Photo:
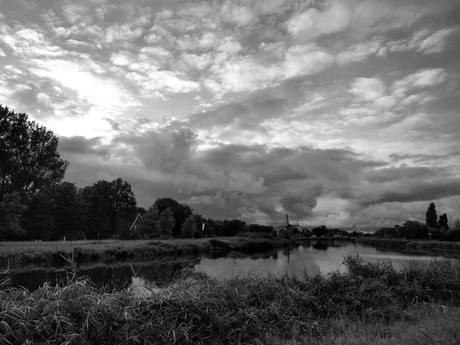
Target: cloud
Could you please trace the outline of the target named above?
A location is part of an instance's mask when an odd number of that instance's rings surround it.
[[[459,184],[460,180],[451,169],[446,168],[418,167],[403,166],[405,167],[381,169],[367,172],[361,176],[367,183],[358,184],[349,189],[344,189],[340,191],[342,198],[353,200],[363,207],[367,207],[371,205],[393,202],[405,202],[428,201],[442,198],[460,196],[460,189]]]
[[[331,66],[334,61],[334,57],[330,54],[326,52],[314,45],[298,45],[289,48],[286,53],[285,60],[282,66],[285,78],[296,77],[306,75],[313,75]]]
[[[361,62],[372,56],[376,56],[382,58],[386,56],[386,52],[387,50],[385,44],[380,40],[376,40],[363,43],[358,43],[351,46],[337,54],[336,60],[339,65],[344,65],[348,64]]]
[[[318,11],[316,8],[310,8],[303,12],[291,18],[287,23],[288,32],[294,37],[313,38],[342,31],[348,27],[352,18],[352,13],[349,7],[338,1],[334,1],[331,5],[322,11]]]
[[[217,64],[216,63],[209,69],[215,74],[213,79],[219,81],[222,89],[228,92],[233,92],[254,91],[274,86],[285,80],[296,77],[308,76],[316,74],[326,69],[332,65],[334,61],[333,56],[314,44],[308,44],[293,46],[287,49],[283,56],[275,63],[267,64],[253,56],[237,57],[224,59]]]
[[[94,72],[92,68],[83,63],[79,63],[69,60],[44,60],[35,61],[36,67],[30,69],[32,73],[41,78],[47,78],[69,89],[75,90],[78,95],[79,100],[90,105],[101,107],[110,112],[118,112],[120,108],[124,108],[138,104],[138,101],[120,84],[115,80],[105,77],[100,76]]]
[[[252,12],[249,7],[241,6],[236,4],[232,1],[227,1],[222,7],[220,12],[222,20],[225,22],[239,26],[245,26],[251,24],[254,18]]]
[[[408,75],[402,79],[393,83],[392,87],[395,93],[402,93],[416,89],[421,89],[427,87],[435,86],[443,83],[448,79],[448,75],[443,68],[428,68],[426,69],[420,70],[412,74]]]
[[[197,113],[190,115],[188,119],[188,125],[196,131],[203,132],[213,137],[219,137],[222,131],[227,131],[232,132],[236,135],[242,131],[248,130],[253,131],[264,132],[263,128],[259,126],[264,120],[282,116],[288,108],[288,100],[269,96],[256,96],[242,101],[224,105]]]
[[[356,78],[353,82],[351,86],[350,93],[351,93],[360,100],[367,102],[375,101],[383,96],[386,89],[382,81],[377,78]]]
[[[363,159],[350,150],[319,150],[305,147],[292,149],[280,147],[272,148],[261,145],[234,145],[210,142],[199,137],[189,129],[167,126],[140,133],[141,131],[121,134],[107,144],[102,144],[102,138],[87,139],[80,137],[62,138],[59,147],[64,158],[71,158],[73,166],[68,176],[74,178],[81,184],[82,177],[78,178],[76,173],[85,171],[84,181],[88,182],[88,176],[101,177],[102,171],[106,171],[105,178],[115,175],[129,176],[128,181],[135,180],[138,200],[147,200],[151,201],[160,196],[170,196],[182,202],[188,201],[196,212],[203,213],[204,217],[241,218],[250,221],[262,220],[266,222],[278,221],[285,212],[299,220],[306,219],[313,216],[317,200],[321,196],[349,185],[355,175],[382,163]],[[107,170],[107,163],[102,163],[98,157],[112,161],[111,169]],[[129,170],[135,166],[137,170],[130,175]],[[92,170],[90,162],[97,162]],[[129,151],[130,159],[124,158]]]
[[[413,33],[411,37],[396,41],[388,42],[388,48],[390,52],[399,52],[414,51],[423,54],[437,54],[441,53],[446,49],[447,43],[450,37],[460,32],[459,27],[455,27],[445,28],[434,31],[433,29],[425,27],[418,31]]]
[[[63,156],[74,155],[93,155],[101,157],[107,160],[110,155],[110,147],[102,144],[101,138],[97,137],[88,139],[82,136],[76,136],[72,137],[59,137],[59,151]]]
[[[105,33],[105,39],[108,44],[116,43],[121,42],[125,43],[126,42],[132,41],[140,37],[143,33],[143,29],[138,27],[139,28],[133,28],[129,25],[125,24],[119,25],[113,25],[106,28]]]

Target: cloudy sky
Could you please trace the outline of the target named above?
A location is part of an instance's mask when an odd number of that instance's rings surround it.
[[[408,219],[423,220],[429,203],[435,202],[438,214],[447,213],[451,225],[460,215],[460,4],[459,0],[153,0],[62,0],[0,0],[0,103],[18,112],[24,112],[60,136],[60,154],[70,162],[65,179],[83,187],[99,180],[121,177],[131,183],[139,205],[148,208],[158,197],[170,197],[187,204],[206,217],[225,219],[235,218],[274,225],[283,223],[285,214],[300,224],[362,228],[390,226]]]

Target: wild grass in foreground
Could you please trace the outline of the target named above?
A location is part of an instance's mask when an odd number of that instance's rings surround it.
[[[186,273],[167,288],[142,296],[130,290],[118,292],[95,288],[88,280],[77,280],[64,287],[53,287],[48,284],[33,292],[16,289],[0,291],[0,344],[227,344],[298,344],[302,343],[323,344],[364,344],[364,342],[346,342],[348,328],[368,328],[373,332],[380,328],[389,332],[400,323],[410,324],[424,321],[417,314],[423,306],[438,305],[437,310],[447,310],[460,304],[460,264],[448,260],[434,261],[426,265],[418,264],[397,271],[389,264],[367,264],[355,258],[346,258],[349,273],[300,279],[285,277],[280,278],[238,277],[221,282],[198,273]]]

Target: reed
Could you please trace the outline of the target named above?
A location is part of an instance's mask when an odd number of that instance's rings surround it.
[[[341,322],[389,325],[415,319],[410,308],[431,305],[460,306],[460,265],[452,261],[434,261],[427,265],[415,264],[405,269],[395,270],[390,264],[366,264],[355,258],[346,258],[345,262],[349,269],[347,274],[334,273],[326,277],[319,276],[299,278],[281,277],[238,276],[224,281],[218,281],[199,272],[185,271],[167,287],[162,289],[152,289],[149,294],[136,294],[134,290],[112,291],[107,288],[96,288],[89,280],[77,279],[62,287],[54,287],[48,284],[33,292],[19,289],[0,290],[0,344],[34,344],[38,343],[61,344],[262,344],[288,341],[292,343],[307,339],[325,339],[338,330],[337,323]]]

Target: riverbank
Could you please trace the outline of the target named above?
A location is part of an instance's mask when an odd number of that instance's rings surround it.
[[[0,268],[13,267],[24,267],[30,265],[39,265],[49,267],[60,267],[67,265],[102,262],[107,263],[127,261],[145,261],[166,257],[175,257],[185,255],[196,255],[205,252],[226,250],[230,251],[235,250],[249,253],[266,252],[277,248],[286,247],[294,242],[284,239],[273,239],[238,237],[220,238],[186,239],[175,239],[123,241],[114,240],[86,241],[24,242],[0,242]]]
[[[358,244],[376,247],[392,249],[414,254],[421,254],[438,255],[450,257],[460,258],[460,242],[445,242],[437,241],[397,239],[387,239],[368,237],[364,237],[362,238],[356,238],[356,243]]]
[[[349,273],[300,278],[286,278],[237,277],[223,281],[218,281],[199,273],[188,271],[166,288],[146,291],[142,295],[131,289],[116,292],[95,288],[89,281],[77,280],[64,287],[52,287],[47,284],[33,292],[16,289],[0,291],[0,343],[13,344],[33,343],[74,344],[131,344],[140,343],[163,344],[294,344],[301,342],[314,344],[349,343],[365,335],[358,331],[353,338],[352,330],[367,329],[378,333],[368,334],[362,343],[371,344],[374,339],[391,339],[399,336],[397,330],[404,326],[418,336],[438,344],[433,339],[441,331],[424,328],[428,324],[438,325],[443,319],[444,343],[448,343],[448,337],[458,341],[459,332],[457,326],[460,319],[460,263],[447,260],[415,264],[397,271],[390,265],[364,263],[355,258],[346,258]]]

